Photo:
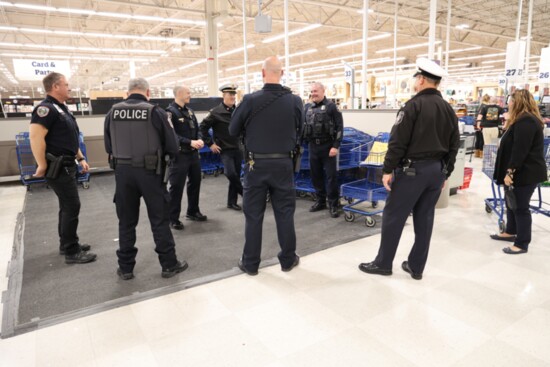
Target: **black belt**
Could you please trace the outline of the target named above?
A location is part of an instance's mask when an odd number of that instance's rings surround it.
[[[131,160],[133,159],[126,159],[114,158],[115,160],[115,164],[118,165],[129,165],[135,167],[144,167],[144,163],[142,162],[136,162]]]
[[[323,144],[334,140],[330,138],[325,138],[323,139],[311,139],[310,142],[318,145]]]
[[[254,160],[259,159],[277,159],[288,158],[292,158],[292,154],[291,152],[285,153],[257,153],[249,152],[248,154],[249,158]]]

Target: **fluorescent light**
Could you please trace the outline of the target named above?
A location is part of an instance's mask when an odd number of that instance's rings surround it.
[[[48,58],[60,59],[83,60],[91,60],[114,61],[132,61],[144,63],[153,62],[157,59],[132,58],[121,57],[89,56],[74,56],[58,55],[36,54],[5,53],[0,53],[0,56],[12,57],[31,58],[39,59]]]
[[[400,50],[410,49],[422,47],[427,46],[429,46],[429,42],[424,42],[426,43],[412,44],[414,45],[400,46],[402,47],[384,49],[376,51],[376,53],[383,53],[392,52],[395,50],[399,51]],[[437,41],[433,44],[440,44],[441,42],[442,41]]]
[[[112,34],[104,33],[84,32],[60,30],[53,30],[34,28],[25,28],[5,26],[0,26],[0,31],[4,31],[28,33],[38,33],[60,35],[65,35],[89,37],[99,38],[120,39],[125,39],[153,41],[168,42],[173,43],[190,42],[190,38],[168,38],[160,36],[137,35],[123,34]]]
[[[239,48],[222,53],[218,54],[218,57],[222,57],[237,53],[242,52],[244,48],[245,47],[241,47]],[[255,47],[255,45],[253,44],[249,44],[248,46],[247,44],[247,49]]]
[[[80,47],[55,45],[39,44],[10,43],[4,42],[0,42],[0,46],[8,47],[21,48],[21,47],[26,48],[58,50],[69,50],[80,51],[101,52],[136,53],[157,54],[161,54],[165,52],[164,50],[155,50],[133,49],[111,48]]]
[[[152,16],[142,15],[136,15],[123,13],[101,12],[84,9],[62,8],[58,8],[50,6],[46,6],[12,2],[0,1],[1,6],[18,8],[48,12],[54,12],[70,14],[76,14],[124,19],[148,21],[163,23],[172,23],[203,26],[207,23],[202,20],[197,20],[181,19]]]
[[[481,46],[477,46],[473,47],[460,49],[451,50],[448,52],[449,54],[454,53],[464,52],[478,50],[482,48]],[[428,57],[428,54],[420,54],[422,55],[417,55],[417,57]],[[443,54],[447,54],[446,50],[445,52],[444,50]]]
[[[481,55],[465,57],[457,58],[453,58],[453,61],[469,60],[474,59],[482,58],[486,58],[498,56],[502,56],[506,55],[505,51],[504,53],[498,53]]]
[[[325,48],[330,49],[342,47],[363,42],[363,39],[358,39],[352,41],[344,42],[330,45]],[[391,36],[391,34],[389,33],[384,33],[382,34],[370,37],[367,38],[367,41],[372,41],[386,38]]]
[[[468,24],[458,24],[460,25],[455,26],[455,28],[460,29],[466,29],[470,27]]]
[[[367,12],[370,14],[375,12],[374,11],[374,10],[370,8],[369,8]],[[357,13],[363,14],[363,9],[359,9],[358,11],[357,9]]]
[[[288,36],[291,36],[321,27],[321,24],[315,23],[317,24],[312,24],[302,28],[289,32],[288,31]],[[285,38],[285,34],[281,34],[279,35],[270,37],[263,40],[262,43],[269,43]]]

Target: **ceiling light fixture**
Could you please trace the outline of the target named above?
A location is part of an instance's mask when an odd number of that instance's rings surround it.
[[[376,51],[375,53],[383,53],[392,52],[395,50],[400,51],[398,50],[403,50],[417,48],[427,46],[429,46],[429,42],[424,42],[426,43],[421,43],[417,44],[402,46],[401,47],[384,49]],[[441,42],[442,41],[437,41],[433,44],[440,44]]]
[[[330,45],[325,48],[330,49],[342,47],[359,43],[362,43],[363,39],[359,39],[351,41],[345,42]],[[367,38],[367,41],[372,41],[387,38],[391,36],[391,34],[389,33],[382,33],[384,34],[377,35],[370,37]]]
[[[103,52],[126,53],[136,53],[157,54],[161,54],[166,52],[163,50],[155,50],[133,49],[111,48],[80,47],[70,46],[53,45],[41,44],[36,44],[14,43],[0,42],[0,47],[27,48],[39,49],[60,50],[88,51],[91,52]]]
[[[288,36],[292,36],[301,33],[312,30],[318,28],[322,26],[321,24],[316,23],[310,25],[303,28],[288,32]],[[262,43],[269,43],[285,38],[285,34],[281,34],[275,36],[269,37],[263,40]]]

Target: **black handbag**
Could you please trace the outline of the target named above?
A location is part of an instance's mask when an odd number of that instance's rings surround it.
[[[509,186],[505,191],[505,198],[507,207],[511,210],[516,210],[517,208],[517,201],[513,186]]]

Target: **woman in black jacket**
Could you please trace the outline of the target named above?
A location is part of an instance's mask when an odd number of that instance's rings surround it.
[[[531,239],[531,231],[532,221],[529,206],[532,194],[539,183],[547,180],[547,169],[544,156],[544,125],[536,103],[532,95],[526,90],[517,90],[512,95],[509,101],[509,113],[506,131],[502,137],[498,151],[495,165],[494,178],[499,185],[505,184],[504,191],[513,190],[517,204],[515,209],[511,209],[507,203],[506,215],[507,219],[505,231],[497,235],[491,235],[492,239],[514,242],[512,246],[502,249],[507,254],[517,254],[526,253]]]

